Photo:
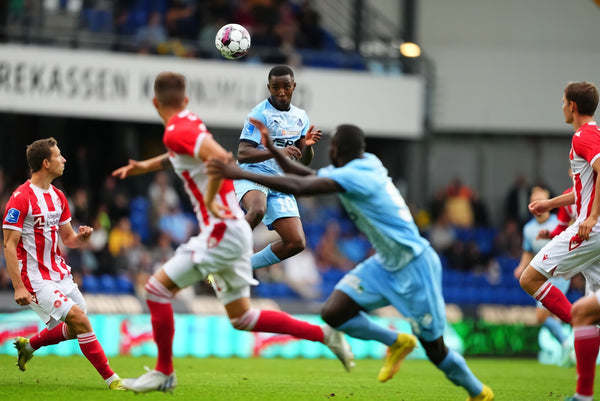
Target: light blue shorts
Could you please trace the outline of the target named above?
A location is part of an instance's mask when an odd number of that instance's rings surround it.
[[[233,182],[237,198],[241,205],[243,196],[249,191],[256,190],[263,192],[267,198],[267,203],[266,212],[262,221],[270,230],[273,222],[281,218],[290,217],[300,217],[298,207],[294,196],[292,195],[276,191],[264,186],[247,180],[237,180]]]
[[[411,325],[413,333],[419,338],[429,342],[434,340],[443,335],[446,323],[445,306],[441,285],[441,263],[438,256],[432,248],[428,247],[417,257],[403,268],[396,271],[387,271],[375,256],[370,257],[346,274],[338,283],[335,288],[345,293],[367,311],[390,305],[397,309]]]

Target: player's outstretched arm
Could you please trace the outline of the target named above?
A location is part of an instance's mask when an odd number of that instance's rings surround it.
[[[342,190],[335,181],[329,178],[321,177],[314,174],[306,176],[302,176],[293,174],[286,174],[282,176],[277,176],[258,174],[253,173],[240,169],[232,157],[227,161],[212,159],[206,163],[206,170],[207,174],[225,178],[236,179],[246,179],[285,193],[296,195],[310,195],[341,192]]]
[[[168,158],[168,153],[165,153],[158,156],[141,161],[137,161],[129,158],[128,164],[117,169],[112,172],[112,176],[122,179],[132,176],[165,169],[170,166],[170,162]]]
[[[284,172],[302,176],[310,175],[314,175],[315,171],[299,163],[297,163],[289,158],[290,156],[287,152],[291,146],[283,149],[280,149],[275,146],[265,125],[259,120],[250,117],[250,122],[261,132],[262,142],[263,144],[272,155],[281,167]]]

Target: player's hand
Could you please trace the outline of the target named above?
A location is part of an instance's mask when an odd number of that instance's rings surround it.
[[[514,269],[513,274],[516,279],[519,280],[521,275],[522,275],[524,268],[520,265],[516,268]]]
[[[32,301],[32,297],[28,290],[24,287],[20,287],[22,288],[15,289],[14,299],[17,304],[22,306],[29,305]]]
[[[219,178],[238,179],[242,178],[243,170],[241,170],[235,161],[231,152],[228,152],[227,157],[225,161],[216,158],[212,158],[208,159],[205,163],[205,171],[208,176]]]
[[[293,145],[291,145],[281,149],[285,155],[289,158],[293,160],[299,160],[302,156],[302,151],[297,147]]]
[[[308,146],[312,146],[316,144],[321,139],[322,135],[322,131],[320,130],[313,130],[315,125],[311,125],[307,134],[305,137],[305,145]]]
[[[129,176],[141,174],[145,172],[145,168],[141,162],[129,158],[128,164],[117,169],[112,172],[112,176],[122,179],[129,177]]]
[[[589,240],[589,234],[591,233],[592,229],[596,224],[598,219],[596,218],[598,217],[590,216],[584,220],[579,226],[577,235],[583,240]]]
[[[234,217],[230,209],[226,206],[225,206],[214,201],[207,205],[207,207],[209,210],[215,217],[223,219],[230,219]]]
[[[250,123],[256,127],[260,132],[261,134],[261,142],[266,148],[270,150],[275,148],[272,139],[268,130],[266,126],[259,120],[253,118],[249,118]]]
[[[538,216],[544,213],[549,210],[548,204],[548,200],[538,200],[531,202],[528,206],[529,210],[534,216]]]
[[[89,240],[92,234],[93,230],[93,228],[88,226],[80,226],[78,232],[77,237],[81,242],[85,242]]]
[[[539,231],[537,236],[536,239],[551,239],[551,233],[550,231],[546,229],[543,229]]]

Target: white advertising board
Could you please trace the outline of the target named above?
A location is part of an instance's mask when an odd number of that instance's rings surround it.
[[[9,112],[149,122],[159,121],[151,102],[154,79],[157,73],[167,70],[183,73],[187,77],[190,109],[199,115],[209,127],[241,128],[244,119],[253,106],[267,97],[267,75],[271,66],[260,64],[213,60],[188,59],[103,52],[9,45],[0,45],[0,111]],[[331,130],[340,123],[352,123],[361,127],[367,135],[401,138],[417,138],[422,135],[423,107],[423,82],[420,77],[380,76],[362,72],[303,68],[295,71],[298,85],[292,103],[307,110],[312,124],[324,130]]]

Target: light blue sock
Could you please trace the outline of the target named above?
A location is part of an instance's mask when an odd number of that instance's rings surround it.
[[[474,397],[480,394],[483,389],[483,384],[476,378],[467,365],[465,360],[462,355],[451,349],[450,348],[447,355],[437,367],[439,369],[444,372],[447,378],[456,385],[465,388],[471,397]]]
[[[566,341],[567,337],[564,332],[562,328],[562,324],[556,319],[550,316],[544,321],[543,326],[547,328],[560,344],[562,344]]]
[[[366,340],[374,340],[384,344],[390,346],[395,342],[398,336],[398,332],[395,331],[375,323],[371,320],[365,312],[359,312],[359,314],[338,326],[335,329],[343,332],[355,338]]]
[[[271,244],[260,251],[256,253],[251,256],[251,264],[253,269],[257,269],[272,265],[280,262],[281,261],[273,252],[271,248]]]

